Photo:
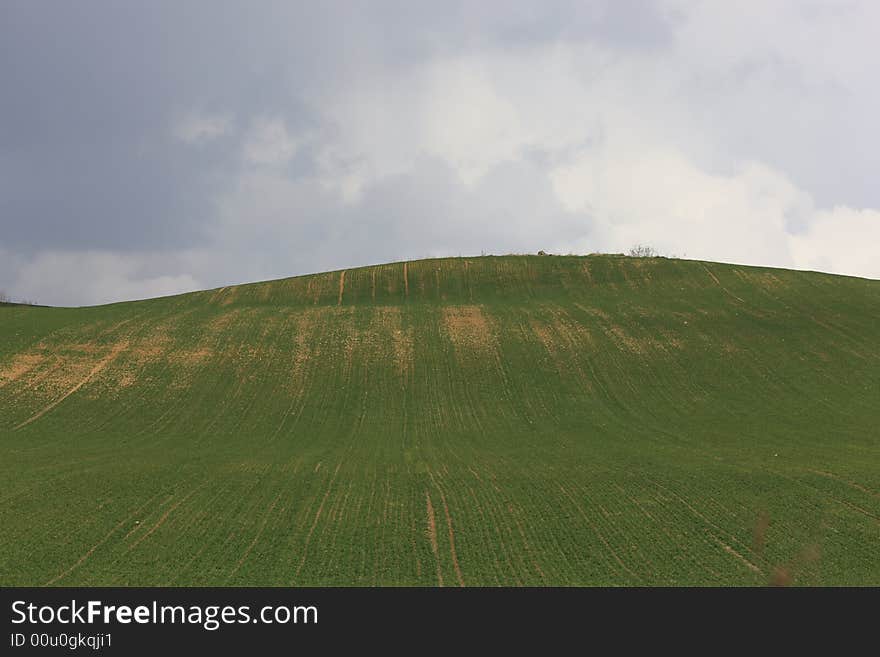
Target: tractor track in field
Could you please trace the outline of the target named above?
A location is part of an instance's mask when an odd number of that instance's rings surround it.
[[[741,554],[729,545],[725,543],[718,537],[710,533],[710,535],[715,542],[726,552],[738,560],[754,573],[763,575],[762,569],[747,559]]]
[[[76,562],[53,578],[46,582],[43,586],[50,586],[54,584],[67,576],[82,565],[94,552],[104,544],[120,529],[153,501],[160,494],[156,494],[150,498],[144,503],[123,519],[116,525],[102,538],[84,553]]]
[[[448,530],[448,537],[450,548],[450,555],[456,575],[458,581],[460,586],[465,586],[464,580],[459,563],[455,545],[455,538],[452,520],[445,494],[435,479],[433,473],[428,469],[428,473],[433,483],[440,495]]]
[[[808,469],[807,471],[839,482],[853,489],[869,495],[876,498],[880,498],[880,493],[867,488],[855,482],[845,479],[827,471],[812,469]]]
[[[428,491],[426,491],[426,513],[427,527],[426,534],[430,544],[431,550],[435,558],[437,582],[440,587],[444,586],[437,536],[436,520],[434,508]]]
[[[585,521],[606,549],[608,553],[619,566],[637,581],[638,575],[624,563],[619,554],[614,548],[595,523],[584,510],[581,504],[576,501],[574,497],[564,486],[560,485],[559,489],[571,502],[573,506]]]
[[[266,512],[257,532],[253,539],[249,544],[242,555],[236,563],[229,575],[230,580],[244,563],[262,535],[275,508],[283,493],[279,492]]]
[[[149,530],[140,536],[132,543],[128,546],[128,551],[132,550],[143,541],[148,538],[161,527],[172,514],[178,508],[191,497],[196,492],[206,485],[203,483],[192,490],[181,499],[176,502],[167,510],[163,514]]]
[[[741,303],[745,304],[746,303],[743,299],[729,291],[720,281],[714,273],[704,264],[703,267],[707,273],[720,289]]]
[[[342,464],[341,460],[337,465],[331,477],[324,495],[318,507],[306,537],[305,543],[303,547],[302,556],[294,576],[294,582],[298,577],[307,559],[309,546],[316,527],[320,519],[326,502],[332,490],[335,481]]]

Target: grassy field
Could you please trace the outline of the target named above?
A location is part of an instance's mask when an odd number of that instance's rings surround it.
[[[426,260],[339,271],[150,300],[79,309],[0,305],[0,585],[690,585],[880,585],[880,281],[691,261],[610,256],[509,256]]]

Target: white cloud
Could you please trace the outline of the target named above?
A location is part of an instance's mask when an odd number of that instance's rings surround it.
[[[796,267],[880,279],[880,211],[868,209],[861,210],[845,207],[836,207],[832,209],[817,211],[806,233],[791,237],[791,248]]]
[[[830,210],[817,208],[809,194],[795,186],[784,174],[759,163],[749,163],[728,176],[703,172],[675,150],[642,149],[631,152],[611,147],[587,151],[573,163],[556,169],[550,175],[563,206],[572,211],[588,211],[596,223],[596,230],[608,250],[621,251],[636,243],[649,243],[662,252],[702,259],[802,269],[880,278],[880,259],[876,253],[880,238],[880,212],[840,206]]]
[[[228,134],[232,128],[232,116],[227,114],[219,114],[213,115],[192,111],[179,118],[173,126],[173,133],[177,139],[188,144],[195,144],[208,142]]]
[[[13,284],[14,296],[49,305],[90,305],[168,295],[201,289],[201,283],[188,273],[165,273],[182,265],[186,268],[185,258],[156,254],[124,254],[111,252],[83,251],[78,252],[46,251],[25,262],[18,270],[16,279]]]
[[[323,115],[330,125],[318,147],[322,177],[329,188],[341,190],[350,201],[366,186],[410,170],[422,157],[437,157],[448,163],[464,183],[471,185],[497,165],[520,160],[527,149],[534,148],[557,150],[596,136],[598,110],[594,92],[583,87],[577,76],[583,73],[572,60],[578,53],[590,69],[597,68],[604,52],[588,45],[578,49],[553,46],[506,50],[490,50],[432,59],[400,70],[382,70],[348,85],[332,88],[313,100],[314,111]]]
[[[702,171],[674,149],[644,147],[635,152],[608,146],[586,151],[573,163],[554,170],[550,175],[560,199],[570,211],[583,210],[590,213],[608,249],[620,251],[635,243],[649,243],[664,252],[699,258],[791,267],[787,244],[786,216],[810,203],[809,197],[798,190],[782,175],[760,164],[749,164],[731,176],[713,175]]]
[[[258,166],[279,167],[288,164],[296,154],[299,144],[289,133],[283,120],[276,118],[260,118],[254,122],[245,138],[243,149],[243,157],[248,164]]]

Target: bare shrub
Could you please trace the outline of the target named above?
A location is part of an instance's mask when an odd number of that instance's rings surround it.
[[[635,245],[629,250],[628,255],[631,257],[646,258],[659,256],[655,249],[647,245]]]

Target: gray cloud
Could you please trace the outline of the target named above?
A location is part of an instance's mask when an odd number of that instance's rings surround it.
[[[223,199],[224,217],[219,240],[211,247],[220,251],[256,254],[249,265],[252,278],[272,278],[324,268],[340,268],[408,258],[488,252],[516,252],[558,248],[585,238],[590,230],[587,215],[569,212],[560,205],[549,182],[529,163],[501,164],[473,186],[464,185],[449,165],[435,158],[422,158],[406,173],[388,177],[366,189],[357,204],[347,203],[313,179],[294,180],[274,173],[257,173],[246,177]],[[205,272],[209,279],[217,274]],[[239,221],[246,214],[247,222]]]

